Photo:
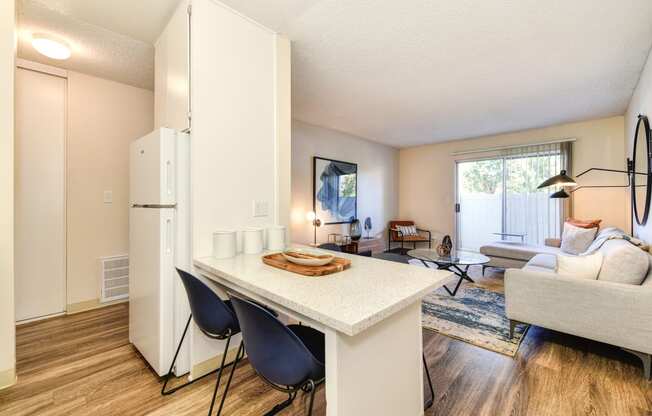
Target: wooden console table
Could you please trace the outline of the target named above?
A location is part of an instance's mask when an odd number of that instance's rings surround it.
[[[373,253],[379,253],[385,251],[384,241],[380,238],[361,238],[360,240],[341,245],[340,246],[343,252],[354,254],[358,254],[362,252],[369,251]]]

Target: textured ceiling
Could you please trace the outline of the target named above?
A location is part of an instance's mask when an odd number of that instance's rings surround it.
[[[178,0],[18,0],[18,57],[114,80],[135,86],[150,89],[154,89],[154,50],[153,43],[162,31]],[[37,53],[31,45],[31,36],[35,33],[47,33],[64,39],[72,46],[72,57],[65,61],[52,60]]]
[[[350,133],[399,147],[534,128],[558,123],[624,114],[652,43],[652,1],[648,0],[420,0],[339,0],[222,0],[229,6],[290,37],[293,43],[293,118]]]

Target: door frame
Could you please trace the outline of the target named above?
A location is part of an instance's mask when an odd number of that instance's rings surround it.
[[[64,100],[64,121],[63,144],[63,211],[63,245],[62,249],[63,255],[63,267],[64,287],[62,303],[63,305],[63,311],[52,314],[16,321],[17,325],[41,320],[66,314],[68,310],[68,263],[67,259],[68,249],[68,212],[67,208],[69,183],[68,185],[68,135],[69,117],[68,110],[69,96],[68,71],[63,69],[23,59],[17,58],[15,62],[15,70],[20,69],[39,73],[64,79],[65,83]]]

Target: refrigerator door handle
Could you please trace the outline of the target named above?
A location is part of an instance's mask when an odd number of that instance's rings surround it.
[[[172,220],[168,218],[167,220],[166,218],[165,241],[165,249],[166,253],[170,253],[172,250]]]
[[[173,193],[173,185],[174,187],[173,180],[172,162],[169,160],[167,161],[166,162],[166,179],[167,195],[172,197]]]

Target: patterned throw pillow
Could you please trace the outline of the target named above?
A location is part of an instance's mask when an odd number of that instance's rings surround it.
[[[417,235],[417,233],[416,226],[412,225],[408,226],[398,225],[397,227],[398,231],[403,235],[401,236],[413,236]]]

